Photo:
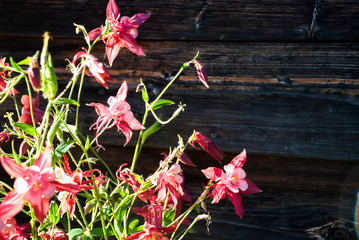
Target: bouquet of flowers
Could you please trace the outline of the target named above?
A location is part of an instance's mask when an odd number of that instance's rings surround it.
[[[172,100],[164,99],[163,95],[185,69],[194,68],[200,81],[208,88],[206,71],[197,56],[182,65],[178,72],[158,95],[151,100],[144,83],[140,79],[136,91],[141,93],[145,107],[142,122],[135,118],[130,105],[126,100],[128,89],[127,83],[123,82],[116,95],[108,98],[107,105],[99,103],[87,103],[98,116],[98,120],[89,128],[96,131],[95,137],[84,136],[78,129],[80,103],[85,75],[93,76],[98,83],[107,88],[107,82],[113,80],[104,63],[91,54],[93,46],[100,41],[105,42],[105,50],[110,67],[115,60],[121,48],[126,48],[139,56],[146,55],[136,40],[139,26],[150,18],[150,14],[140,13],[130,17],[120,17],[120,12],[114,0],[110,0],[107,7],[105,24],[87,33],[85,27],[75,24],[77,33],[82,33],[87,46],[75,54],[72,61],[67,64],[73,76],[63,89],[59,89],[51,55],[48,51],[49,33],[44,34],[42,51],[17,62],[10,58],[8,63],[5,58],[0,58],[0,104],[9,99],[14,102],[15,112],[6,113],[7,123],[0,135],[0,146],[12,139],[11,150],[8,154],[0,148],[1,155],[0,160],[2,168],[15,180],[12,187],[5,182],[0,182],[0,239],[112,239],[183,239],[196,222],[202,219],[210,220],[210,216],[205,207],[205,199],[212,198],[212,203],[217,203],[227,195],[232,202],[238,216],[242,217],[244,213],[240,194],[253,194],[261,191],[254,183],[247,179],[243,166],[246,160],[245,150],[222,168],[210,167],[201,171],[210,180],[203,188],[203,192],[197,199],[193,199],[185,188],[181,164],[196,166],[185,152],[189,145],[197,148],[201,148],[220,163],[223,157],[223,152],[216,144],[197,131],[185,138],[178,136],[178,145],[170,150],[159,163],[156,171],[146,177],[135,173],[134,170],[142,148],[148,137],[178,116],[185,106],[180,104],[169,119],[164,120],[156,114],[156,110],[174,104]],[[99,154],[102,148],[100,136],[106,131],[116,126],[123,133],[125,145],[131,140],[134,131],[139,131],[131,166],[122,163],[114,175]],[[24,82],[28,93],[21,96],[21,105],[18,101],[20,93],[16,88],[20,81]],[[24,218],[30,219],[28,223],[17,225],[15,218],[21,211]],[[96,164],[101,164],[109,171],[108,176],[92,166]],[[74,122],[69,120],[70,109],[76,109]],[[195,209],[198,215],[191,222],[187,217]],[[155,123],[149,126],[146,119],[153,115]],[[40,109],[40,101],[47,104],[45,110]],[[73,149],[80,149],[81,155],[72,154]],[[20,146],[15,148],[15,138],[20,140]],[[183,207],[183,201],[189,202],[188,207]]]

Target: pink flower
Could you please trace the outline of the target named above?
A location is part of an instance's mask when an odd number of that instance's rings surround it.
[[[97,81],[105,87],[108,88],[107,83],[107,81],[113,81],[112,77],[109,74],[104,64],[95,57],[93,55],[89,54],[85,51],[81,51],[76,53],[72,62],[75,66],[75,62],[80,58],[85,58],[85,61],[82,63],[86,66],[87,66],[91,74],[87,73],[87,75],[92,76],[94,76]]]
[[[101,39],[103,40],[107,39],[105,46],[108,60],[111,67],[114,60],[117,56],[121,48],[125,47],[137,55],[144,56],[145,54],[142,49],[142,48],[135,40],[138,34],[137,28],[150,17],[150,14],[140,13],[135,15],[130,18],[124,15],[119,21],[120,16],[120,12],[114,0],[110,0],[108,3],[106,13],[107,19],[108,25],[109,23],[110,32],[105,34]],[[100,37],[105,30],[104,25],[91,31],[88,35],[91,41],[92,41]]]
[[[198,77],[201,82],[208,88],[209,88],[208,83],[208,79],[206,71],[202,63],[199,61],[195,59],[191,61],[193,62],[191,63],[193,63]]]
[[[216,160],[221,163],[222,158],[223,160],[223,155],[224,155],[222,151],[219,147],[219,146],[197,131],[195,131],[195,135],[193,140],[189,142],[193,147],[197,148],[194,143],[198,143],[202,148],[205,151],[210,155]]]
[[[167,197],[168,193],[172,201],[173,201],[174,207],[176,207],[178,203],[180,197],[184,195],[184,192],[182,186],[184,179],[183,175],[180,173],[182,172],[181,167],[179,164],[173,164],[168,170],[168,165],[161,171],[158,177],[152,180],[152,183],[156,185],[155,191],[158,191],[157,196],[156,202],[164,202]]]
[[[125,146],[129,142],[132,136],[132,130],[139,130],[144,128],[140,122],[135,118],[130,110],[131,108],[129,104],[125,101],[127,96],[128,86],[126,82],[124,82],[118,91],[117,95],[115,97],[111,96],[107,101],[109,108],[100,103],[91,103],[86,105],[93,106],[99,116],[95,124],[90,127],[90,129],[95,126],[96,132],[96,141],[98,146],[101,147],[97,141],[98,135],[102,130],[111,128],[115,125],[123,132],[126,138]],[[106,128],[106,126],[110,121],[110,123]]]
[[[218,201],[224,198],[227,194],[234,206],[236,212],[239,217],[243,218],[244,211],[241,198],[240,193],[245,194],[251,194],[261,192],[261,191],[254,183],[249,180],[245,178],[246,174],[242,168],[246,160],[246,152],[245,150],[237,156],[232,160],[230,164],[224,166],[225,173],[220,168],[211,167],[206,169],[202,171],[207,178],[215,182],[212,193],[213,195],[213,199],[212,203],[218,203]]]
[[[188,155],[183,152],[179,151],[178,152],[176,155],[176,156],[179,160],[181,162],[186,165],[193,166],[195,166]]]
[[[122,169],[127,164],[125,163],[120,166],[116,173],[116,176],[119,180],[127,182],[132,188],[136,193],[140,188],[141,187],[141,183],[138,181],[133,172],[129,169],[128,168]],[[147,200],[150,200],[151,202],[156,198],[153,190],[151,189],[149,189],[145,191],[138,194],[138,196],[142,201],[147,202]]]
[[[0,91],[4,92],[8,87],[10,83],[10,82],[5,81],[4,77],[5,78],[9,77],[8,76],[8,72],[7,72],[3,69],[10,64],[9,63],[5,63],[6,58],[0,58]],[[10,90],[9,88],[7,93],[13,95],[18,93],[18,92],[15,88],[11,88]]]
[[[21,98],[21,102],[24,106],[22,109],[22,114],[20,120],[21,123],[25,123],[32,126],[33,124],[32,118],[31,116],[30,99],[28,95],[23,95]],[[39,109],[39,93],[37,93],[35,98],[32,99],[32,104],[34,119],[36,124],[38,124],[41,122],[44,115],[44,111]]]
[[[37,58],[32,58],[31,57],[29,66],[28,71],[28,73],[29,81],[32,87],[36,92],[40,91],[41,87],[41,85],[40,70],[39,65],[36,59]]]
[[[55,172],[57,180],[62,183],[69,184],[73,184],[81,186],[82,190],[90,190],[94,188],[94,186],[88,184],[92,184],[92,180],[84,180],[84,178],[91,178],[91,171],[80,172],[82,171],[71,171],[68,160],[68,156],[64,155],[64,168],[66,173],[60,168],[55,168]],[[63,202],[61,206],[60,212],[61,216],[68,211],[71,219],[73,219],[74,214],[76,207],[76,192],[70,192],[64,191],[59,193],[59,197]],[[97,188],[100,186],[104,177],[101,172],[97,169],[93,169],[93,172],[99,172],[99,176],[95,178]]]
[[[10,139],[10,134],[8,130],[6,129],[5,129],[1,132],[0,133],[0,148],[5,141],[8,142]]]
[[[162,227],[162,214],[163,214],[160,206],[156,205],[147,205],[149,206],[144,207],[148,209],[147,214],[139,214],[145,216],[146,220],[143,226],[143,231],[132,234],[126,238],[122,238],[125,240],[131,240],[129,239],[138,240],[167,240],[171,239],[164,233],[168,233],[173,232],[174,229],[170,227]]]
[[[4,220],[4,212],[2,216],[1,211],[10,211],[10,213],[5,213],[5,217],[14,217],[22,208],[25,201],[29,202],[33,208],[36,216],[41,223],[44,219],[49,209],[49,200],[54,194],[56,190],[60,191],[77,192],[83,189],[81,187],[75,184],[63,184],[56,181],[56,176],[53,168],[51,168],[52,163],[51,154],[51,149],[48,145],[44,152],[37,158],[32,166],[26,166],[18,163],[6,156],[2,156],[0,159],[2,165],[4,169],[8,174],[16,179],[14,183],[14,190],[10,192],[0,204],[0,218]]]
[[[55,230],[49,230],[44,234],[43,234],[41,239],[50,240],[67,240],[69,239],[68,235],[64,232],[58,229],[53,229]]]
[[[21,225],[17,225],[16,220],[13,218],[9,218],[9,219],[5,221],[4,226],[2,230],[0,230],[0,239],[3,240],[23,240],[30,239],[30,233],[25,233],[25,231],[29,230],[31,227],[30,223],[28,223]]]

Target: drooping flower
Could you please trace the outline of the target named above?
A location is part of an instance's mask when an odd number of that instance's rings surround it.
[[[37,158],[32,166],[27,166],[17,163],[12,159],[6,156],[2,156],[0,159],[2,165],[4,169],[8,174],[16,179],[14,183],[14,189],[10,192],[8,194],[0,204],[0,219],[4,219],[4,215],[8,218],[15,216],[22,208],[25,200],[30,203],[38,220],[42,222],[47,214],[49,207],[49,199],[54,195],[55,191],[66,191],[74,193],[81,191],[82,187],[76,184],[70,183],[61,183],[56,180],[56,176],[53,168],[51,168],[52,163],[50,146],[47,146],[44,152]],[[1,212],[6,210],[11,212],[2,214]]]
[[[164,233],[168,233],[173,232],[174,229],[171,227],[162,227],[162,215],[163,213],[161,207],[157,205],[149,205],[144,207],[146,208],[144,209],[148,209],[146,214],[140,214],[144,216],[146,220],[143,226],[143,231],[132,234],[125,238],[122,239],[126,240],[131,240],[129,239],[138,240],[167,240],[171,239]]]
[[[193,147],[197,148],[194,143],[198,143],[204,151],[205,151],[210,155],[216,160],[221,163],[221,159],[222,160],[224,155],[222,151],[219,147],[219,146],[197,131],[195,131],[194,136],[194,138],[189,142]]]
[[[5,81],[7,80],[3,79],[8,77],[8,72],[4,69],[6,68],[4,67],[9,65],[9,63],[5,63],[6,59],[7,58],[0,58],[0,91],[3,92],[8,88],[7,93],[13,95],[18,93],[18,92],[15,88],[11,88],[9,89],[8,87],[10,83],[11,82]]]
[[[98,146],[101,147],[97,141],[98,135],[102,130],[111,128],[116,125],[124,134],[126,138],[125,146],[129,142],[132,136],[132,130],[139,130],[144,128],[140,122],[136,119],[131,111],[130,105],[125,101],[127,96],[128,86],[125,81],[121,86],[116,96],[111,96],[107,102],[109,106],[108,107],[100,103],[91,103],[86,105],[93,106],[99,116],[96,122],[90,128],[96,129],[96,141]]]
[[[105,47],[107,58],[111,67],[114,60],[117,56],[121,48],[125,47],[137,55],[144,56],[145,54],[141,47],[135,40],[138,35],[138,31],[137,28],[150,17],[150,14],[140,13],[135,15],[130,18],[126,16],[120,17],[120,12],[114,0],[110,0],[108,3],[106,13],[106,19],[109,26],[110,31],[101,37],[102,40],[106,40]],[[88,35],[91,42],[101,36],[106,29],[106,27],[102,26],[91,31]]]
[[[206,71],[202,63],[199,61],[195,59],[193,59],[192,62],[194,65],[194,67],[196,71],[198,77],[201,82],[208,88],[209,88],[208,83],[208,79]]]
[[[37,58],[31,58],[30,61],[29,65],[28,72],[29,81],[32,87],[36,92],[40,91],[41,87],[41,83],[40,70],[39,65],[36,59]]]
[[[25,123],[32,126],[33,124],[32,118],[31,115],[30,101],[30,97],[27,95],[23,95],[21,98],[21,102],[24,106],[22,109],[22,114],[20,120],[21,123]],[[35,124],[39,124],[41,122],[45,112],[44,111],[39,109],[39,93],[37,93],[35,98],[32,99],[32,104],[33,114],[35,122]]]
[[[94,188],[92,184],[92,180],[84,180],[87,178],[91,178],[91,172],[89,171],[82,172],[78,170],[72,172],[69,164],[68,157],[64,154],[64,168],[66,172],[63,171],[63,169],[56,167],[55,169],[56,179],[61,183],[69,184],[73,184],[81,186],[82,190],[90,190]],[[64,191],[60,192],[58,197],[62,202],[61,206],[60,213],[62,217],[64,213],[69,212],[70,218],[73,219],[74,214],[76,207],[76,192],[70,192]],[[101,171],[97,169],[93,169],[92,172],[98,172],[99,176],[95,177],[96,186],[99,187],[101,184],[104,177],[101,172]]]
[[[157,196],[156,202],[164,202],[167,197],[168,193],[172,201],[173,201],[174,207],[176,207],[178,203],[178,199],[185,194],[183,190],[182,185],[184,181],[184,178],[182,174],[181,166],[178,164],[173,164],[169,169],[167,164],[164,168],[156,178],[152,179],[152,183],[157,186],[154,191],[158,191]]]
[[[53,229],[55,230],[49,230],[45,233],[42,234],[42,238],[40,239],[51,240],[67,240],[69,239],[68,235],[64,232],[58,229]]]
[[[95,77],[96,80],[105,87],[108,88],[107,83],[107,81],[113,81],[112,77],[109,74],[104,64],[94,56],[90,54],[89,54],[85,51],[80,51],[75,54],[75,55],[72,62],[75,66],[76,61],[80,58],[85,58],[84,62],[82,63],[87,67],[90,72],[89,74],[86,70],[87,75]]]
[[[116,173],[116,176],[119,180],[127,182],[132,188],[134,192],[138,192],[141,186],[141,184],[137,179],[133,172],[129,169],[127,168],[123,169],[124,166],[128,164],[125,163],[120,166]],[[154,202],[156,197],[154,191],[151,189],[146,190],[146,191],[138,193],[138,196],[142,201],[147,202],[148,200],[152,202],[153,200]]]
[[[4,226],[2,230],[0,230],[0,239],[3,240],[25,240],[30,239],[30,233],[24,232],[30,229],[31,227],[30,223],[26,223],[21,225],[17,225],[16,221],[14,218],[10,218],[5,221]]]
[[[5,129],[1,132],[0,133],[0,148],[5,141],[7,141],[5,142],[9,141],[10,137],[10,134],[8,130],[6,129]]]
[[[210,167],[202,171],[206,177],[214,182],[212,193],[213,195],[213,199],[212,203],[218,203],[218,201],[225,198],[227,194],[234,206],[236,212],[238,216],[242,218],[244,213],[241,196],[240,193],[245,194],[250,194],[262,192],[253,182],[246,178],[246,173],[242,168],[246,160],[246,152],[245,150],[238,155],[232,160],[230,164],[224,166],[225,173],[220,168]]]
[[[178,152],[176,155],[176,156],[179,160],[181,162],[186,165],[193,166],[195,166],[191,159],[190,158],[186,153],[179,151]]]

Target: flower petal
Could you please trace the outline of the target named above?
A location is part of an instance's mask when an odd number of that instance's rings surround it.
[[[48,199],[46,198],[42,198],[39,204],[36,205],[32,205],[32,206],[34,210],[35,215],[40,222],[42,223],[46,216],[48,212],[50,204]]]
[[[28,167],[18,164],[12,159],[6,156],[2,156],[0,159],[2,165],[4,169],[11,177],[18,178],[24,177],[26,175],[28,168]]]
[[[258,186],[252,182],[252,181],[248,179],[244,179],[244,181],[246,181],[248,185],[248,186],[247,190],[243,191],[241,191],[241,193],[246,195],[262,192],[262,190],[258,188]]]
[[[141,24],[143,23],[150,18],[150,14],[143,13],[139,13],[134,15],[126,21],[126,25],[129,24],[132,26],[130,27],[136,27],[136,28]]]
[[[102,27],[97,27],[99,28],[94,29],[88,33],[89,40],[92,41],[93,41],[99,37],[102,33],[103,29]]]
[[[233,204],[235,208],[236,214],[241,218],[243,217],[244,213],[244,209],[242,204],[242,200],[240,194],[238,193],[234,193],[230,191],[227,192],[228,196]]]
[[[119,15],[120,17],[120,12],[114,0],[110,0],[108,3],[106,11],[106,14],[107,18],[115,20],[118,20]]]
[[[214,187],[213,191],[212,192],[214,196],[212,203],[217,203],[224,198],[225,198],[226,194],[227,190],[226,192],[227,188],[226,185],[222,184],[216,184]]]
[[[221,180],[221,176],[223,173],[224,172],[220,169],[215,167],[210,167],[208,168],[200,171],[202,171],[202,172],[207,178],[216,182]]]
[[[38,158],[35,161],[33,165],[36,166],[37,166],[42,170],[46,168],[51,168],[52,164],[52,150],[50,145],[47,145],[44,152],[42,152]]]
[[[243,151],[232,160],[230,164],[232,165],[236,168],[242,168],[246,160],[246,150],[244,149]]]
[[[14,217],[16,214],[20,212],[24,205],[24,198],[23,200],[24,195],[15,191],[10,191],[0,204],[0,219],[6,220],[6,219]],[[0,230],[1,232],[1,228]]]
[[[117,56],[121,48],[121,44],[120,39],[114,36],[111,36],[111,37],[107,39],[105,49],[109,64],[112,66],[113,62]]]

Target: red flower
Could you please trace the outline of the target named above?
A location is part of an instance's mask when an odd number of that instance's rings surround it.
[[[140,13],[135,15],[130,18],[126,16],[122,17],[119,22],[120,12],[114,0],[110,0],[108,3],[106,13],[107,19],[106,19],[109,25],[110,32],[104,35],[101,39],[103,40],[107,39],[105,46],[108,60],[111,67],[114,60],[117,56],[121,48],[125,47],[137,55],[144,56],[145,54],[143,51],[141,46],[136,43],[135,39],[138,34],[137,28],[150,17],[150,14]],[[91,42],[101,36],[106,27],[102,26],[91,31],[88,35]]]
[[[55,171],[51,167],[52,163],[51,154],[51,149],[48,145],[44,152],[37,158],[32,166],[26,166],[21,164],[17,164],[14,160],[6,156],[2,156],[0,160],[3,167],[8,174],[16,179],[14,183],[14,190],[8,193],[8,194],[0,204],[0,219],[6,220],[5,219],[15,216],[23,207],[25,201],[29,202],[33,208],[36,216],[41,223],[44,219],[49,209],[49,200],[54,194],[56,190],[60,191],[77,192],[83,189],[79,186],[71,183],[67,184],[59,183],[56,179]]]
[[[6,79],[3,79],[8,77],[8,73],[4,70],[5,66],[7,66],[10,64],[6,63],[5,62],[6,58],[1,58],[0,61],[0,91],[4,92],[7,89],[8,92],[6,93],[13,95],[18,93],[18,91],[14,88],[8,89],[8,87],[10,83],[4,80]]]
[[[22,113],[20,121],[21,123],[25,123],[29,125],[33,125],[32,117],[31,116],[30,99],[28,95],[23,95],[21,99],[21,103],[25,106],[22,109]],[[44,115],[44,111],[39,109],[39,93],[37,93],[35,98],[32,99],[32,104],[34,119],[36,124],[38,124],[41,122]]]
[[[5,141],[6,141],[6,142],[10,140],[10,134],[8,130],[6,129],[4,129],[0,134],[0,148]]]
[[[189,142],[193,147],[197,148],[194,143],[198,143],[202,148],[205,151],[209,154],[216,160],[221,163],[222,158],[223,160],[223,155],[224,155],[222,151],[219,147],[219,146],[197,131],[195,131],[195,135],[193,140]]]
[[[181,167],[179,164],[173,164],[168,170],[168,165],[161,171],[158,177],[152,180],[152,183],[156,185],[155,191],[158,191],[156,202],[164,202],[167,197],[168,193],[175,207],[177,206],[179,198],[184,195],[184,192],[182,186],[183,181],[184,183],[184,178],[182,174],[180,173],[182,172]]]
[[[30,223],[28,223],[21,225],[17,225],[16,221],[14,218],[10,218],[4,222],[4,225],[2,231],[0,226],[0,239],[3,240],[23,240],[30,239],[30,233],[25,233],[25,231],[29,230],[31,227]]]
[[[49,230],[44,234],[43,235],[41,239],[50,240],[68,240],[69,238],[67,234],[62,231],[58,229],[54,229],[56,230]]]
[[[171,239],[164,233],[168,233],[173,232],[173,228],[166,227],[162,227],[162,210],[160,206],[156,205],[149,205],[144,207],[148,209],[147,214],[139,214],[145,216],[146,220],[143,226],[143,231],[132,234],[126,238],[122,238],[125,240],[131,240],[129,239],[138,240],[167,240]]]
[[[94,76],[97,81],[105,87],[107,88],[107,81],[113,81],[107,70],[107,69],[104,64],[95,57],[93,55],[89,54],[85,51],[81,51],[76,53],[73,59],[72,63],[75,64],[75,63],[80,57],[85,58],[85,61],[82,63],[86,66],[87,66],[91,74],[87,73],[87,75],[92,76]]]
[[[241,198],[240,193],[245,194],[251,194],[261,192],[261,191],[254,183],[249,180],[245,178],[246,174],[242,168],[246,160],[246,152],[245,150],[234,158],[231,163],[225,166],[224,167],[225,172],[218,168],[212,167],[206,169],[202,171],[207,178],[215,182],[212,193],[213,195],[213,199],[212,203],[218,203],[218,201],[224,198],[227,194],[234,206],[236,212],[239,217],[243,218],[244,211]]]
[[[32,58],[31,57],[29,66],[28,71],[28,73],[29,81],[32,87],[36,92],[40,91],[41,87],[41,83],[40,70],[39,65],[36,59],[37,58]]]
[[[66,173],[60,168],[55,168],[55,172],[57,181],[67,184],[73,184],[81,186],[82,190],[90,190],[94,188],[94,186],[88,184],[92,183],[92,180],[84,180],[84,178],[91,178],[91,172],[89,171],[82,172],[77,170],[78,171],[71,171],[68,160],[68,156],[64,155],[64,168]],[[59,199],[63,201],[60,211],[61,216],[68,211],[72,220],[73,218],[76,207],[76,192],[70,192],[64,191],[59,193]],[[101,172],[97,169],[93,169],[93,172],[99,172],[99,176],[95,178],[97,188],[100,186],[104,177]]]
[[[132,136],[132,130],[139,130],[144,128],[139,121],[135,118],[130,110],[131,108],[129,104],[125,101],[127,96],[128,86],[126,82],[124,82],[118,91],[117,95],[115,97],[111,96],[107,101],[109,108],[100,103],[91,103],[86,105],[93,106],[99,116],[95,124],[90,127],[90,129],[95,126],[96,132],[96,141],[98,146],[101,147],[97,141],[98,135],[102,130],[111,128],[115,125],[123,132],[126,138],[125,146],[129,142]],[[106,126],[110,121],[114,121],[107,126]]]
[[[193,63],[198,77],[201,82],[208,88],[209,88],[208,83],[208,79],[206,71],[201,62],[195,59],[191,61],[193,62],[191,63]]]

